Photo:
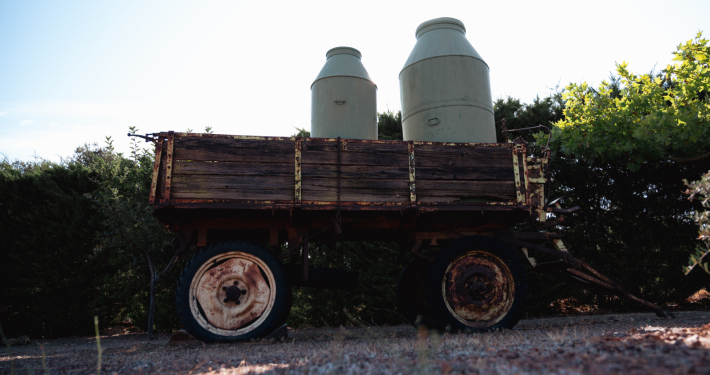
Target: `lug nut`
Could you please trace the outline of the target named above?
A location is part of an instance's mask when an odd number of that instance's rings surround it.
[[[235,300],[235,303],[238,305],[241,303],[240,300]]]
[[[234,281],[233,285],[238,285],[238,281]]]
[[[224,292],[225,290],[226,292],[227,288],[223,286],[222,289]]]
[[[226,299],[224,299],[223,302],[226,303],[229,301]]]
[[[246,290],[244,289],[242,289],[241,293],[242,295],[246,294]]]

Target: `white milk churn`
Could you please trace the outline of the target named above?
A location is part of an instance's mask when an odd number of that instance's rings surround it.
[[[378,135],[377,125],[376,86],[372,81],[361,61],[362,54],[357,50],[349,47],[337,47],[328,51],[326,55],[326,63],[311,86],[312,97],[311,116],[311,136],[322,138],[368,139],[376,140]]]
[[[466,38],[464,24],[455,18],[438,18],[421,23],[416,30],[417,41],[399,76],[402,111],[404,140],[450,142],[485,143],[496,143],[496,137],[488,66]]]

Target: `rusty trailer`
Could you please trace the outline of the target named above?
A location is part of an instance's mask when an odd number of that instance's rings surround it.
[[[569,253],[558,233],[548,232],[578,208],[566,209],[549,202],[549,149],[544,155],[530,156],[527,145],[520,140],[506,143],[456,143],[288,137],[264,137],[165,132],[146,136],[157,145],[150,199],[156,217],[179,236],[181,253],[190,243],[200,250],[184,268],[176,293],[177,310],[185,329],[204,341],[240,341],[266,336],[285,323],[290,309],[292,285],[342,289],[352,288],[356,283],[349,272],[309,266],[309,241],[319,241],[332,249],[337,241],[397,241],[417,256],[403,269],[397,288],[397,302],[405,317],[413,323],[457,331],[481,331],[513,327],[523,314],[527,289],[525,271],[519,259],[526,260],[533,269],[553,269],[576,280],[629,298],[664,317],[660,307],[626,293],[621,287]],[[560,260],[553,264],[536,264],[535,253],[551,254]],[[514,232],[508,228],[528,223],[526,231]],[[424,248],[441,249],[435,253],[421,253]],[[548,220],[552,212],[558,218]]]

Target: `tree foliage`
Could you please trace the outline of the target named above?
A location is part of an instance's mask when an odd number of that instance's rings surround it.
[[[679,45],[674,53],[674,63],[667,66],[660,75],[646,74],[637,75],[630,72],[626,62],[618,63],[616,70],[621,79],[621,91],[613,82],[603,81],[596,91],[586,83],[569,85],[563,95],[566,102],[564,119],[557,122],[554,131],[554,137],[560,150],[567,155],[574,155],[591,163],[624,160],[632,171],[638,170],[644,162],[664,160],[687,161],[710,156],[710,47],[700,31],[695,38]]]
[[[403,140],[402,125],[402,115],[400,110],[396,114],[389,110],[378,114],[378,140]]]
[[[176,258],[172,256],[171,240],[175,237],[151,215],[152,207],[148,202],[153,172],[154,150],[139,148],[136,137],[132,139],[131,158],[124,158],[120,153],[116,154],[109,136],[106,149],[111,157],[95,158],[90,165],[101,178],[97,181],[99,188],[89,196],[96,202],[104,217],[96,236],[98,248],[111,254],[110,261],[128,279],[144,274],[147,268],[150,282],[148,312],[143,312],[137,320],[145,328],[152,340],[155,317],[155,291],[159,280],[172,266]],[[129,294],[140,295],[145,290],[140,283],[125,283],[116,288]],[[137,133],[138,129],[130,128],[132,134]]]

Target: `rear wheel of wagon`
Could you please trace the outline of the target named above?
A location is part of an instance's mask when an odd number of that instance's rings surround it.
[[[285,322],[291,307],[291,291],[285,279],[278,262],[265,250],[251,243],[240,241],[230,241],[209,246],[193,257],[181,274],[176,292],[176,305],[178,315],[184,328],[198,339],[208,342],[219,341],[223,342],[240,341],[263,337],[271,333]]]
[[[511,249],[491,238],[480,236],[470,236],[452,242],[437,255],[428,270],[425,287],[427,301],[432,317],[437,323],[440,330],[450,326],[452,331],[486,331],[505,328],[511,328],[518,322],[522,315],[527,295],[527,280],[524,270]]]

